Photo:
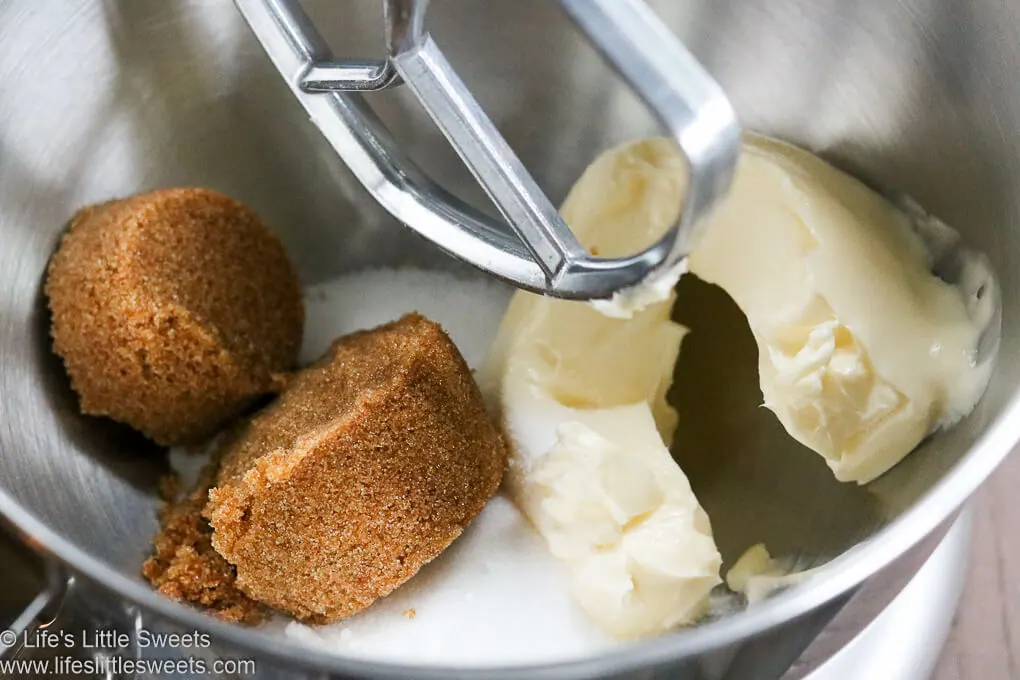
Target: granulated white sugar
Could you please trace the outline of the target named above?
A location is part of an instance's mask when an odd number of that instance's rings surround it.
[[[313,627],[290,621],[284,627],[286,636],[348,656],[393,662],[466,666],[522,664],[578,658],[613,644],[587,620],[571,599],[562,565],[551,557],[541,539],[508,499],[497,495],[455,543],[402,587],[355,617],[331,626]],[[280,616],[269,625],[280,626]]]
[[[180,478],[181,488],[189,491],[194,488],[201,472],[208,463],[211,455],[221,437],[217,436],[199,448],[174,447],[169,450],[169,465],[176,475]]]
[[[497,495],[454,544],[401,588],[353,618],[328,626],[306,626],[279,615],[264,626],[289,638],[345,656],[396,663],[468,666],[525,664],[576,659],[611,647],[616,643],[595,627],[572,601],[567,576],[561,563],[551,556],[540,537],[506,497]],[[359,272],[306,289],[306,325],[302,361],[313,361],[339,336],[394,320],[414,310],[441,324],[473,369],[481,365],[514,289],[485,278],[462,278],[443,272],[406,269]]]

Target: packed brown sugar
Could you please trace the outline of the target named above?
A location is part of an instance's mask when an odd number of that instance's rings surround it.
[[[438,325],[414,313],[392,324],[340,338],[317,364],[297,374],[280,397],[250,421],[223,453],[222,466],[205,512],[213,528],[212,546],[236,568],[238,588],[252,598],[304,620],[322,623],[349,617],[398,587],[447,547],[479,512],[498,487],[506,460],[506,448],[498,431],[489,418],[471,374],[455,346]]]
[[[84,208],[74,216],[49,265],[45,288],[51,312],[54,349],[63,359],[84,413],[105,416],[131,425],[162,445],[185,444],[204,440],[259,396],[279,389],[282,372],[294,367],[304,327],[300,282],[282,246],[250,209],[210,189],[161,189]]]
[[[142,573],[159,592],[172,599],[194,603],[201,606],[214,615],[227,621],[251,624],[262,622],[268,611],[261,605],[248,597],[236,587],[236,574],[233,566],[214,550],[211,543],[212,530],[201,514],[207,502],[208,490],[215,480],[218,463],[212,462],[203,470],[194,490],[182,497],[179,493],[179,481],[177,477],[170,477],[162,490],[165,503],[160,513],[161,528],[154,541],[154,553],[143,565]]]

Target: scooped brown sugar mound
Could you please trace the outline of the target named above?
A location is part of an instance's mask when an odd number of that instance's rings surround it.
[[[50,264],[45,287],[52,315],[54,349],[63,359],[84,413],[106,416],[131,425],[162,445],[190,443],[206,438],[260,395],[278,390],[281,372],[294,367],[300,346],[304,314],[299,280],[282,246],[252,211],[222,194],[202,189],[165,189],[89,207],[75,215]]]
[[[254,418],[225,452],[217,483],[205,512],[214,530],[212,545],[237,569],[237,585],[251,598],[318,624],[344,619],[397,588],[447,547],[480,511],[499,486],[507,455],[503,440],[487,414],[478,388],[458,351],[438,325],[416,314],[393,323],[339,339],[320,362],[296,375],[278,399]]]
[[[178,500],[174,489],[164,493],[167,502],[160,514],[161,529],[154,541],[154,555],[144,562],[142,573],[162,594],[173,599],[201,605],[220,618],[228,621],[252,624],[262,621],[266,615],[265,607],[249,598],[235,586],[235,569],[215,551],[211,544],[212,529],[200,514],[207,501],[209,488],[215,479],[216,465],[207,466],[194,492]]]

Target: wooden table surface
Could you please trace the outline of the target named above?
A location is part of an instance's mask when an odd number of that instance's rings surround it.
[[[971,563],[963,597],[949,638],[933,680],[1020,680],[1020,451],[1011,456],[984,486],[975,499],[975,512]]]

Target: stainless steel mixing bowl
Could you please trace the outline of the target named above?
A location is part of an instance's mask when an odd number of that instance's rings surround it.
[[[952,431],[933,438],[886,476],[864,488],[835,483],[818,457],[791,443],[757,402],[753,344],[731,304],[718,292],[687,282],[690,301],[679,314],[695,331],[685,343],[673,397],[683,408],[678,455],[708,511],[726,559],[762,539],[777,553],[836,558],[824,576],[741,613],[591,659],[527,670],[529,677],[776,678],[857,588],[887,580],[890,565],[915,564],[936,532],[1020,439],[1020,353],[1017,309],[1020,239],[1020,95],[1020,5],[999,0],[857,0],[662,0],[656,8],[728,91],[745,126],[804,145],[877,186],[906,192],[961,231],[970,245],[989,253],[1002,282],[1004,310],[1001,355],[991,386],[977,411]],[[456,677],[461,671],[403,668],[335,658],[255,631],[225,625],[155,595],[137,574],[156,526],[154,483],[167,469],[165,455],[118,425],[79,416],[60,363],[50,352],[40,281],[49,255],[66,220],[80,205],[156,186],[205,185],[233,194],[258,209],[282,237],[308,283],[371,264],[462,267],[393,222],[349,175],[289,94],[227,0],[0,0],[0,438],[0,510],[35,546],[103,593],[96,603],[121,623],[140,613],[146,622],[210,630],[224,648],[256,654],[279,669],[363,677]],[[434,2],[431,27],[466,80],[546,191],[557,200],[601,148],[655,131],[654,123],[548,0],[505,2]],[[398,90],[371,96],[370,102],[415,158],[455,193],[485,208],[485,202],[453,153],[407,94]],[[310,12],[340,56],[382,56],[381,26],[377,2],[308,2]],[[473,677],[516,677],[524,670],[462,671]],[[707,340],[712,328],[727,331],[724,345]]]

